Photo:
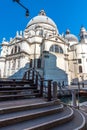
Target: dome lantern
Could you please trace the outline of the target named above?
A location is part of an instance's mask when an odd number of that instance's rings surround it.
[[[65,38],[71,45],[75,43],[78,43],[78,38],[73,34],[71,34],[69,29],[66,30]]]
[[[39,13],[39,15],[46,16],[46,14],[44,10],[41,10]]]
[[[66,31],[66,34],[70,34],[70,30],[68,28]]]

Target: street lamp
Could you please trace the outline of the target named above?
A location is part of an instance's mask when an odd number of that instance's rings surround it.
[[[29,11],[24,5],[20,3],[20,0],[13,0],[13,2],[16,2],[22,7],[26,10],[26,14],[25,14],[27,18],[29,15]]]

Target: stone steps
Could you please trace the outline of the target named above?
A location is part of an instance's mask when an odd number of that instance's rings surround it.
[[[42,108],[40,108],[36,110],[34,109],[35,110],[30,110],[18,112],[7,114],[3,115],[5,116],[0,116],[0,127],[10,125],[21,122],[29,120],[31,120],[35,119],[39,117],[39,118],[43,116],[47,116],[51,114],[56,114],[57,112],[61,112],[62,110],[62,108],[57,106],[53,106],[53,109],[52,106],[49,107],[47,108],[48,107]]]
[[[62,124],[72,119],[73,117],[73,111],[72,110],[68,108],[64,108],[65,110],[61,113],[57,113],[54,115],[51,114],[49,117],[45,117],[43,121],[43,119],[41,120],[42,119],[39,120],[38,118],[38,123],[34,125],[32,125],[28,128],[25,128],[25,130],[39,130],[37,129],[44,130],[49,129],[57,125]]]
[[[5,81],[4,83],[4,81],[0,81],[1,85],[2,83],[2,82],[6,85],[7,84],[9,84],[6,86],[0,87],[0,101],[12,100],[19,99],[27,98],[31,97],[29,98],[34,97],[39,97],[40,95],[40,90],[38,90],[36,86],[33,82],[32,80],[28,81],[17,81],[13,83],[13,81]],[[19,86],[8,86],[8,85],[12,85],[14,84],[17,85],[15,84],[19,84],[21,85]],[[23,83],[23,86],[20,86],[22,85]],[[26,86],[27,85],[28,83],[28,86]],[[25,83],[25,86],[24,85]]]
[[[22,99],[35,98],[40,96],[40,94],[38,93],[21,93],[19,94],[12,94],[4,95],[0,95],[0,101],[13,100],[17,100],[15,99],[19,100],[17,99]]]
[[[3,107],[1,108],[0,109],[0,114],[8,114],[9,113],[21,111],[34,109],[48,107],[49,106],[60,105],[60,101],[54,102],[55,101],[48,102],[44,101],[43,103],[42,100],[39,99],[39,101],[41,103],[36,102],[36,100],[38,101],[38,99],[36,99],[35,100],[35,101],[32,100],[34,99],[31,99],[31,102],[27,102],[29,101],[28,100],[26,101],[27,100],[22,100],[22,103],[21,100],[17,100],[16,102],[13,101],[12,103],[12,100],[10,103],[5,101],[6,102],[3,102],[1,103]],[[24,101],[25,102],[27,103],[25,105]],[[14,102],[15,105],[13,105],[13,103]],[[32,101],[33,102],[35,103],[33,103],[31,104]],[[9,105],[10,106],[7,105],[8,103]],[[20,103],[21,101],[21,105]]]
[[[82,113],[81,114],[78,110],[74,109],[73,108],[74,112],[73,120],[68,121],[70,122],[63,123],[63,125],[57,125],[57,126],[50,129],[51,130],[65,130],[66,127],[66,130],[87,130],[87,128],[85,124],[86,122],[86,120]]]
[[[45,130],[49,129],[56,130],[62,128],[61,130],[64,130],[65,127],[68,123],[68,128],[71,128],[66,130],[73,130],[72,127],[73,124],[73,128],[77,130],[87,130],[83,127],[85,127],[85,119],[82,113],[81,113],[77,110],[71,108],[60,103],[60,101],[59,100],[54,102],[54,101],[42,103],[35,104],[29,105],[24,105],[12,107],[4,108],[0,109],[0,130]],[[79,120],[79,124],[78,122],[75,122]]]

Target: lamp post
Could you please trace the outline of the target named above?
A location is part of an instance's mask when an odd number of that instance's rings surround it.
[[[24,5],[20,3],[20,0],[13,0],[13,2],[16,2],[22,7],[26,10],[26,17],[30,16],[29,15],[29,11]]]

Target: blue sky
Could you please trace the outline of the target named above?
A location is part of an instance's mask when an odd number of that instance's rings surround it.
[[[16,34],[17,29],[18,31],[22,30],[22,32],[25,28],[30,19],[37,15],[38,15],[39,11],[43,9],[44,9],[48,17],[49,16],[56,24],[60,34],[65,33],[66,29],[69,28],[71,32],[72,33],[78,36],[79,36],[80,27],[83,26],[86,28],[87,28],[87,0],[20,0],[20,1],[24,6],[28,8],[30,12],[30,15],[27,19],[25,16],[25,10],[15,2],[12,1],[14,0],[1,0],[0,3],[0,42],[1,44],[2,40],[4,36],[8,42],[10,38],[10,37],[14,38]]]

